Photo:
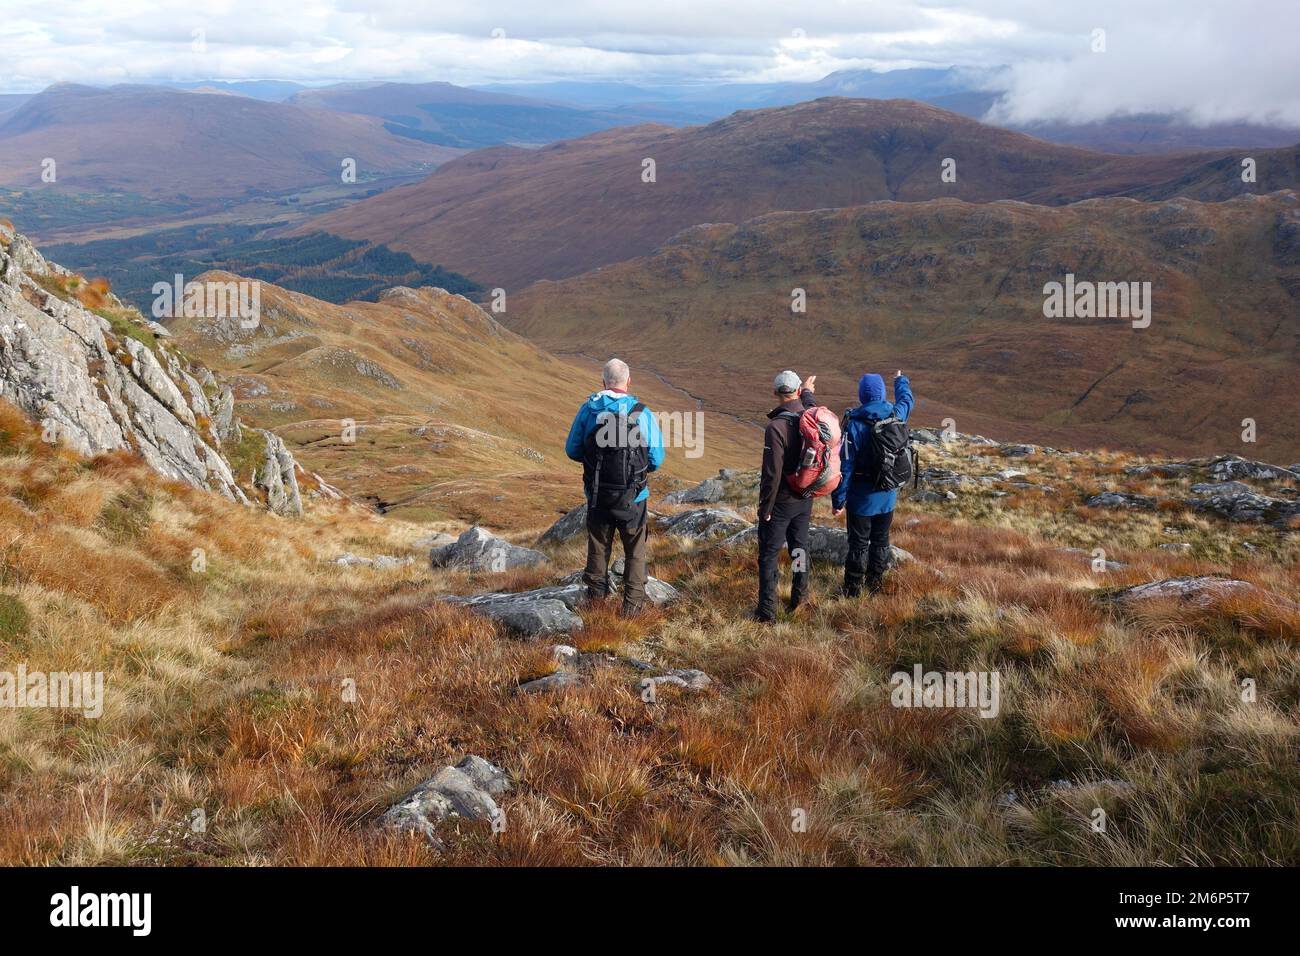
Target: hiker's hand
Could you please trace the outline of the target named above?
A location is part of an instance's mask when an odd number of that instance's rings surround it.
[[[843,514],[844,510],[842,507],[837,509],[833,509],[833,517],[838,517]]]
[[[815,392],[815,383],[816,375],[808,377],[802,384],[801,388],[810,392]]]
[[[900,378],[904,375],[903,374],[899,369],[896,373],[895,379]]]
[[[765,522],[770,521],[772,516],[773,515],[769,514],[765,516],[761,519]]]

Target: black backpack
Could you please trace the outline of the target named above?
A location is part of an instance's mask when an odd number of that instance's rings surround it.
[[[893,416],[876,421],[865,420],[864,424],[870,427],[870,435],[867,449],[860,449],[855,461],[854,478],[865,481],[872,491],[889,491],[902,487],[917,476],[916,452],[911,442],[910,426],[903,420]],[[861,451],[870,451],[866,456]]]
[[[646,407],[638,401],[627,413],[607,411],[597,416],[597,426],[587,434],[583,459],[584,481],[589,510],[609,515],[620,521],[630,521],[638,515],[635,500],[645,487],[649,464],[647,438],[641,432],[638,419]]]

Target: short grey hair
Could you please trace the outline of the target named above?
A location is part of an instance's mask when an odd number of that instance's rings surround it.
[[[630,378],[630,370],[628,365],[623,361],[617,358],[612,358],[603,366],[602,378],[605,386],[616,388],[625,386]]]

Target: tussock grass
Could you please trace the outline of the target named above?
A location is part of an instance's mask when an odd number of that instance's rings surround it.
[[[1300,577],[1285,540],[1248,555],[1237,544],[1258,529],[1221,530],[1222,550],[1160,552],[1164,515],[1087,516],[1044,495],[928,507],[903,502],[895,540],[918,558],[892,572],[884,594],[856,602],[834,597],[839,569],[815,566],[813,607],[768,629],[745,619],[754,597],[754,551],[653,538],[653,573],[681,588],[683,601],[629,622],[614,605],[588,611],[578,648],[708,671],[715,683],[700,693],[661,687],[653,704],[640,699],[636,670],[616,664],[596,669],[582,687],[556,695],[516,694],[518,684],[556,669],[548,642],[525,643],[465,609],[433,600],[438,594],[539,587],[581,563],[578,545],[558,548],[551,566],[499,575],[429,570],[423,561],[386,571],[333,565],[340,552],[406,554],[424,528],[325,503],[292,522],[157,478],[125,454],[84,462],[43,444],[19,414],[0,406],[0,669],[104,671],[104,715],[96,721],[67,711],[0,708],[0,863],[389,865],[1290,864],[1300,863],[1299,653],[1294,602]],[[410,787],[469,752],[508,768],[515,780],[501,834],[477,823],[445,826],[446,852],[375,830],[374,819]],[[919,663],[925,669],[999,672],[1000,713],[987,721],[969,710],[892,707],[890,675]],[[1097,600],[1105,590],[1174,573],[1228,573],[1260,588],[1200,607],[1167,601],[1123,610]],[[1100,575],[1061,546],[1097,543],[1127,567]],[[193,550],[205,552],[206,572],[192,571]],[[530,543],[541,528],[523,528],[514,537]],[[1106,812],[1105,832],[1092,828],[1096,809]]]

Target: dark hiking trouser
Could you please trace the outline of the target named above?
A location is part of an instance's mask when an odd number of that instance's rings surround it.
[[[793,499],[777,502],[769,520],[758,522],[759,555],[758,559],[759,591],[757,614],[760,618],[771,618],[775,616],[779,578],[779,556],[783,545],[789,548],[794,569],[790,605],[791,610],[807,598],[809,577],[808,536],[813,503],[811,499]]]
[[[623,605],[626,610],[637,610],[644,604],[647,575],[647,502],[642,501],[635,517],[629,521],[620,521],[607,513],[589,508],[587,523],[587,560],[583,578],[589,599],[604,599],[609,593],[608,571],[616,532],[621,539],[624,552]]]
[[[888,568],[890,561],[890,545],[889,534],[893,516],[891,511],[882,514],[867,516],[849,514],[847,518],[848,540],[848,551],[845,564],[844,590],[849,596],[860,593],[864,574],[870,583],[878,583]]]

